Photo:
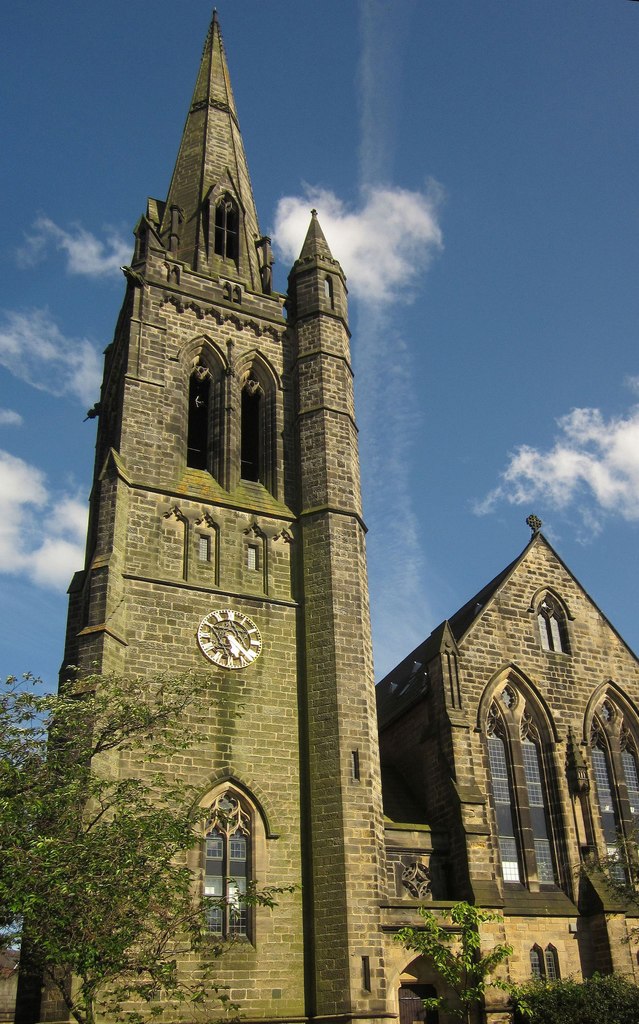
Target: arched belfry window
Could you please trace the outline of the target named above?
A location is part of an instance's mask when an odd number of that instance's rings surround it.
[[[263,483],[264,455],[264,392],[260,382],[249,376],[242,389],[241,402],[241,479]]]
[[[191,373],[189,384],[188,412],[187,455],[187,466],[197,469],[208,469],[209,453],[211,441],[211,375],[209,369],[199,361]]]
[[[239,210],[237,202],[226,192],[215,204],[214,231],[214,250],[215,254],[225,259],[232,260],[237,264],[239,259]]]
[[[590,753],[595,784],[595,795],[606,851],[609,856],[619,856],[619,840],[621,836],[631,836],[639,826],[639,730],[633,714],[612,691],[607,691],[599,702],[592,717],[589,736]]]
[[[545,594],[539,604],[537,610],[537,616],[541,645],[544,650],[559,653],[569,653],[568,638],[565,613],[556,598],[549,594]]]
[[[187,399],[186,433],[185,442],[187,467],[211,473],[221,485],[225,486],[224,467],[224,401],[225,377],[223,363],[207,338],[203,343],[190,365],[185,388]]]
[[[216,798],[211,807],[206,826],[203,855],[205,897],[210,897],[206,915],[207,930],[213,935],[227,939],[248,937],[250,928],[249,909],[245,897],[251,876],[250,866],[251,816],[234,791],[227,790]]]
[[[498,841],[504,882],[525,884],[530,888],[557,884],[557,850],[552,828],[551,803],[549,789],[550,759],[545,755],[541,729],[537,723],[538,715],[511,680],[497,690],[489,708],[486,724],[491,787],[498,831]]]

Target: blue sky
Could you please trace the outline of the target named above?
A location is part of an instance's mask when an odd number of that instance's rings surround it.
[[[533,511],[544,520],[544,532],[632,648],[639,649],[637,546],[639,523],[639,246],[639,130],[639,4],[625,0],[322,0],[219,0],[218,7],[262,230],[272,233],[277,247],[276,286],[283,290],[313,205],[349,280],[377,674],[378,678],[513,558],[529,539],[525,517]],[[125,285],[118,267],[129,260],[131,231],[149,196],[165,197],[210,15],[207,3],[128,0],[99,4],[32,0],[11,6],[3,15],[4,55],[0,71],[5,119],[0,165],[3,205],[0,304],[0,610],[2,614],[2,671],[32,670],[53,682],[61,659],[68,579],[80,564],[84,524],[96,426],[82,419],[96,398],[102,350],[110,340]]]

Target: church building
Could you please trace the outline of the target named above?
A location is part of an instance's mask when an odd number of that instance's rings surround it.
[[[260,231],[219,24],[213,15],[167,197],[149,200],[137,226],[124,303],[105,358],[85,568],[72,581],[64,664],[143,676],[208,670],[211,694],[193,725],[198,739],[188,757],[165,766],[167,778],[187,778],[210,811],[192,867],[205,892],[228,897],[227,910],[212,911],[208,927],[216,938],[236,939],[219,964],[246,1021],[268,1024],[425,1019],[422,996],[446,993],[433,969],[393,941],[399,927],[419,924],[419,905],[443,910],[465,899],[503,914],[503,923],[486,924],[483,942],[509,941],[515,950],[505,970],[511,980],[637,970],[626,911],[579,871],[590,852],[603,853],[639,821],[639,666],[635,657],[531,521],[534,536],[521,554],[375,687],[345,278],[314,211],[285,296],[273,290],[270,239]],[[296,886],[272,913],[229,898],[253,879],[260,886]],[[504,996],[496,992],[485,1019],[506,1021]],[[60,1008],[50,1006],[42,1019],[60,1019]]]

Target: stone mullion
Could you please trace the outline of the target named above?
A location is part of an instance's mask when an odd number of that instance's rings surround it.
[[[534,847],[534,834],[528,798],[528,791],[523,762],[523,754],[521,742],[519,737],[510,737],[509,741],[515,796],[515,815],[517,822],[520,847],[524,877],[523,881],[531,891],[537,891],[539,886],[536,857]]]

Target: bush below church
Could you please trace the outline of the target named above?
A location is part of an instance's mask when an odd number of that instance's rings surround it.
[[[513,1001],[515,1008],[514,1017],[516,1024],[639,1024],[639,988],[619,975],[596,975],[582,983],[571,980],[564,980],[550,983],[534,982],[519,987]]]

